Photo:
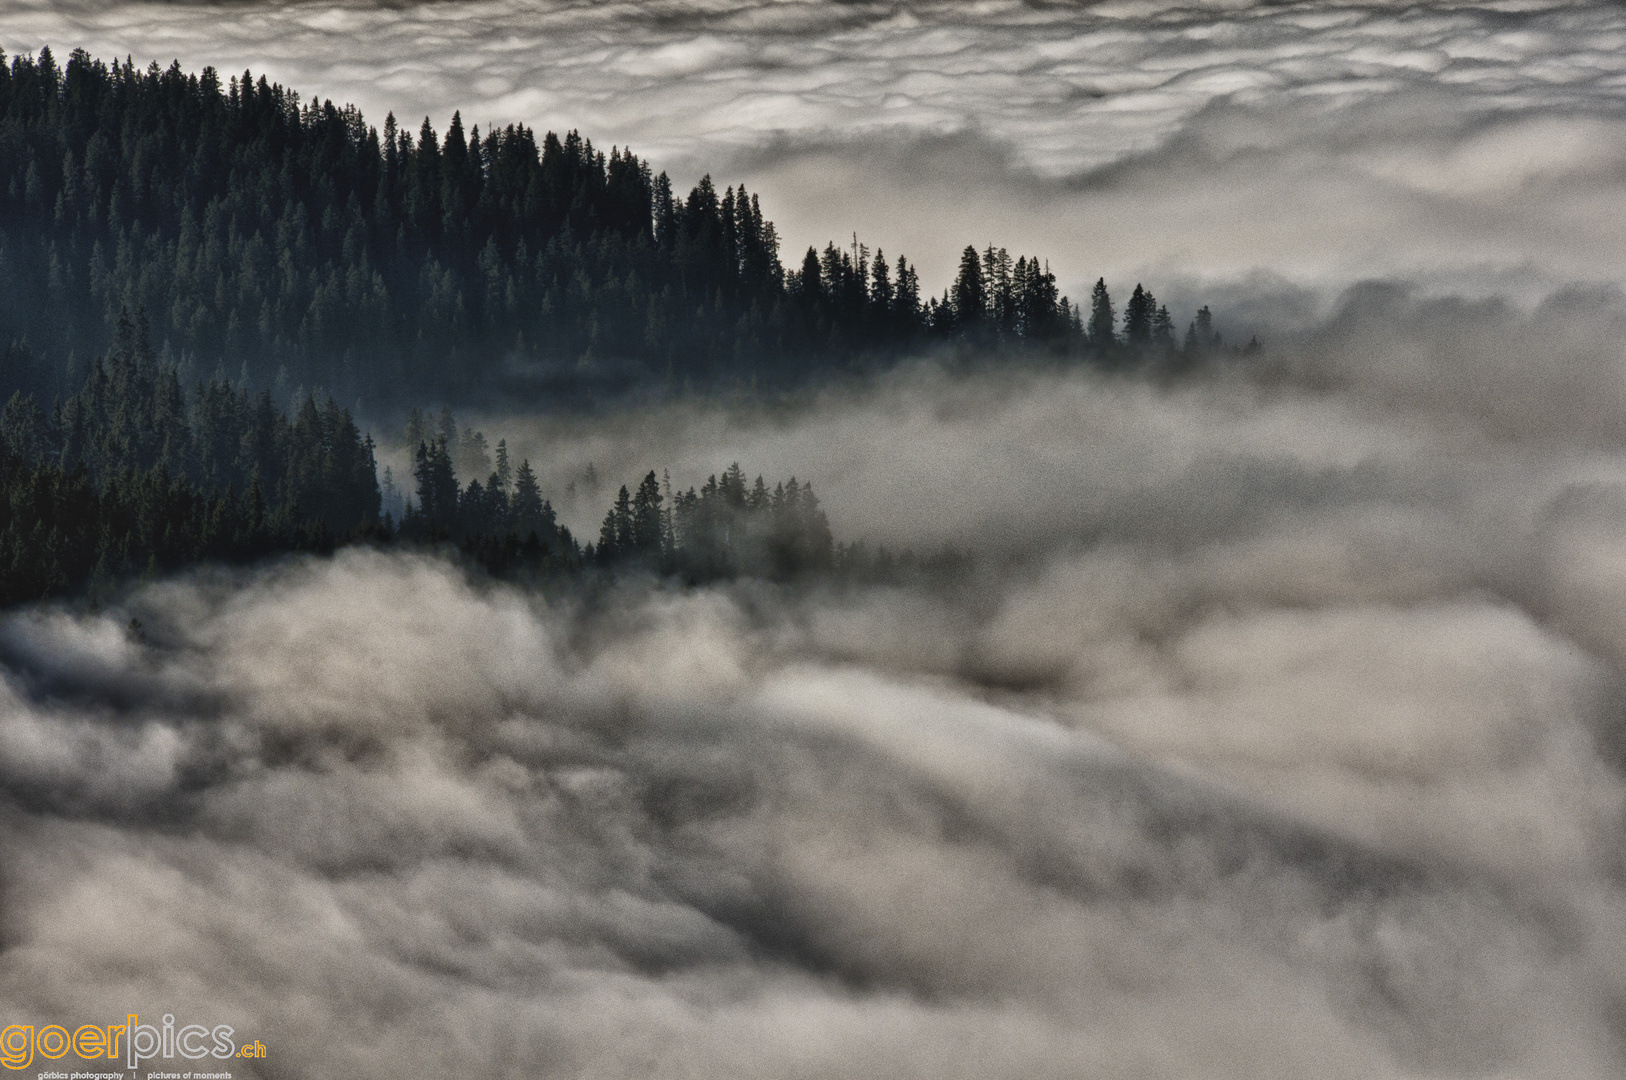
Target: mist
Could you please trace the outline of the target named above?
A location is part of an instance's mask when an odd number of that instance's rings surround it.
[[[591,539],[615,488],[657,470],[681,491],[738,461],[748,477],[812,482],[838,540],[914,554],[895,574],[694,583],[623,571],[535,589],[488,580],[448,552],[366,549],[134,582],[113,598],[0,612],[0,1009],[12,1024],[107,1023],[134,1011],[232,1027],[269,1054],[228,1062],[235,1076],[1213,1078],[1619,1077],[1626,1069],[1626,298],[1619,8],[1603,4],[1363,4],[329,3],[131,4],[9,3],[0,45],[255,72],[382,117],[579,128],[600,146],[628,145],[685,185],[707,172],[758,191],[789,252],[852,236],[910,259],[940,292],[966,242],[1047,257],[1075,300],[1105,274],[1120,302],[1141,278],[1185,321],[1208,302],[1228,342],[1265,344],[1178,378],[1008,357],[930,356],[774,399],[620,401],[583,416],[519,406],[457,416],[529,462],[566,523]],[[405,453],[380,426],[381,458],[405,481]]]
[[[357,549],[245,571],[207,571],[145,585],[99,611],[54,606],[12,612],[0,628],[6,719],[0,744],[6,877],[0,991],[8,1017],[123,1015],[128,1006],[225,1018],[272,1049],[246,1076],[479,1072],[555,1076],[1618,1076],[1626,962],[1620,533],[1626,498],[1611,398],[1621,370],[1600,360],[1619,305],[1593,303],[1548,361],[1572,377],[1522,386],[1518,362],[1566,300],[1533,309],[1431,300],[1371,285],[1255,363],[1176,384],[1039,367],[965,372],[922,362],[871,384],[776,407],[669,402],[589,421],[507,417],[509,438],[553,481],[593,459],[608,485],[665,464],[682,484],[737,458],[750,474],[800,474],[815,484],[840,539],[963,552],[955,570],[878,581],[687,584],[632,575],[539,593],[478,579],[445,558]],[[1520,386],[1527,424],[1489,407]]]

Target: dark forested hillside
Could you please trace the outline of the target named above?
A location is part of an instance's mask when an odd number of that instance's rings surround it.
[[[93,361],[79,389],[48,412],[19,390],[0,409],[0,603],[57,595],[89,582],[110,582],[146,570],[172,569],[204,559],[241,560],[281,551],[329,549],[339,538],[388,535],[382,527],[373,443],[332,399],[304,398],[291,418],[273,405],[268,390],[252,394],[221,382],[201,383],[184,392],[173,365],[158,362],[151,351],[144,322],[121,311],[108,354]]]
[[[459,480],[445,431],[418,440],[411,491],[398,518],[383,509],[373,441],[331,397],[305,396],[286,414],[265,390],[252,393],[213,379],[183,390],[175,366],[154,357],[144,320],[121,310],[108,354],[93,361],[78,390],[46,411],[33,396],[17,390],[0,409],[0,605],[90,590],[101,593],[136,574],[173,570],[202,561],[240,562],[282,552],[330,550],[337,544],[361,539],[380,544],[456,544],[466,558],[495,575],[545,577],[630,569],[697,579],[744,574],[780,578],[831,568],[835,556],[829,526],[810,485],[792,479],[769,490],[760,476],[749,489],[737,464],[697,490],[674,494],[649,473],[634,495],[622,487],[594,543],[583,548],[559,521],[526,459],[512,469],[502,441],[488,476]]]
[[[45,399],[70,392],[111,339],[118,310],[146,313],[157,354],[191,377],[276,389],[281,402],[313,387],[373,405],[634,381],[670,387],[792,383],[812,372],[874,361],[930,337],[1025,343],[1059,351],[1107,353],[1123,341],[1093,312],[1088,328],[1039,259],[968,247],[954,287],[940,299],[925,299],[907,259],[831,244],[783,267],[775,228],[743,186],[717,191],[708,177],[683,197],[638,157],[615,147],[607,155],[573,131],[562,138],[513,125],[483,132],[454,116],[447,131],[369,125],[354,108],[309,101],[262,78],[102,63],[77,50],[63,67],[44,49],[0,64],[0,392],[26,389]],[[1166,316],[1146,295],[1150,324],[1132,310],[1125,334],[1135,348],[1177,354]]]
[[[915,268],[857,243],[809,250],[788,270],[756,195],[704,179],[683,198],[631,152],[513,126],[481,132],[454,115],[447,132],[369,126],[355,109],[300,99],[263,78],[102,63],[77,50],[63,67],[48,50],[0,61],[0,506],[0,603],[31,599],[203,560],[240,560],[367,537],[381,543],[452,543],[495,574],[635,566],[697,578],[740,573],[781,576],[863,559],[836,547],[811,487],[794,479],[770,489],[732,469],[697,491],[671,493],[650,473],[635,493],[622,489],[595,542],[582,547],[559,522],[525,461],[512,473],[502,447],[488,476],[482,438],[470,454],[449,418],[437,436],[409,409],[408,446],[417,450],[410,497],[378,477],[373,443],[341,400],[398,416],[407,404],[520,393],[535,401],[585,390],[776,387],[875,365],[928,342],[961,343],[979,357],[1010,347],[1119,367],[1189,365],[1219,346],[1205,307],[1178,343],[1169,310],[1137,285],[1120,328],[1105,282],[1097,282],[1087,313],[1068,302],[1041,259],[966,246],[954,283],[941,297],[923,298]]]

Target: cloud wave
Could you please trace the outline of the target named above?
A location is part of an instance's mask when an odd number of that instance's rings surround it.
[[[708,169],[759,188],[795,245],[862,233],[873,244],[914,255],[939,288],[966,240],[1046,253],[1075,292],[1098,273],[1230,277],[1259,267],[1338,285],[1371,274],[1439,277],[1451,284],[1506,287],[1515,276],[1545,287],[1576,279],[1621,281],[1619,218],[1624,20],[1611,4],[1020,4],[768,2],[572,4],[531,0],[479,0],[453,4],[12,5],[0,18],[0,43],[13,50],[81,45],[96,53],[265,72],[307,93],[357,103],[378,120],[390,108],[412,124],[429,113],[442,128],[454,108],[469,120],[580,128],[602,143],[632,145],[687,182]]]
[[[1382,406],[1386,383],[1349,374],[1325,330],[1306,338],[1304,368],[1167,388],[1060,371],[961,377],[914,369],[862,396],[833,395],[769,417],[658,405],[627,421],[651,440],[543,426],[523,436],[559,453],[660,441],[697,459],[725,445],[814,459],[814,476],[841,532],[961,546],[962,569],[873,585],[656,587],[635,580],[547,597],[474,582],[434,558],[367,552],[150,584],[105,613],[23,610],[0,625],[4,884],[0,1002],[9,1017],[122,1015],[127,1007],[220,1017],[272,1047],[262,1075],[475,1070],[505,1075],[1292,1076],[1618,1076],[1626,890],[1621,886],[1623,783],[1619,443],[1503,428],[1448,371],[1406,411]],[[1406,333],[1453,314],[1422,302]]]
[[[472,580],[437,558],[368,552],[148,583],[105,611],[31,608],[0,620],[0,1008],[13,1022],[97,1022],[133,1009],[220,1018],[271,1047],[244,1075],[762,1076],[1617,1077],[1623,1069],[1626,759],[1626,525],[1618,9],[1600,4],[568,4],[481,0],[442,5],[16,3],[0,13],[0,41],[255,70],[368,110],[579,127],[683,174],[714,166],[758,186],[797,243],[859,231],[944,276],[965,239],[1048,253],[1069,280],[1155,272],[1180,312],[1214,294],[1228,335],[1262,333],[1266,353],[1175,386],[1034,367],[947,373],[928,364],[772,408],[670,401],[593,417],[465,417],[531,459],[555,498],[592,463],[611,487],[665,463],[683,487],[726,464],[813,481],[841,538],[962,552],[955,574],[921,571],[889,583],[691,588],[631,581],[541,596]],[[563,508],[590,535],[603,505],[584,498]]]

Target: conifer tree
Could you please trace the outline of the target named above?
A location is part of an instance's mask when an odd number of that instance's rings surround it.
[[[495,474],[499,488],[505,493],[510,492],[513,478],[505,439],[499,439],[495,453]]]
[[[607,513],[601,527],[596,553],[597,560],[602,564],[611,564],[635,553],[636,549],[633,527],[633,517],[628,489],[623,484],[619,490],[615,503]]]
[[[661,490],[655,474],[652,469],[640,484],[632,502],[630,531],[631,551],[643,557],[655,557],[661,553],[662,541]]]
[[[429,121],[405,130],[391,113],[377,130],[354,108],[310,100],[260,77],[105,64],[78,50],[61,66],[46,52],[0,62],[0,244],[0,403],[20,389],[43,403],[78,392],[86,370],[75,357],[100,356],[109,379],[127,358],[140,368],[235,372],[234,392],[270,390],[278,407],[289,405],[288,388],[383,407],[433,400],[456,407],[525,370],[550,370],[590,384],[604,369],[577,361],[613,358],[632,386],[775,386],[905,352],[925,333],[971,332],[1015,345],[1075,338],[1072,318],[1049,319],[1062,306],[1035,299],[1035,261],[1020,264],[992,244],[963,260],[957,284],[940,300],[924,299],[912,264],[870,255],[863,242],[809,250],[791,274],[780,264],[778,235],[755,196],[735,184],[720,194],[707,176],[684,196],[627,150],[600,151],[578,132],[540,134],[521,125],[466,131],[459,113],[440,135]],[[485,479],[490,468],[462,444],[463,430],[443,417],[439,428],[462,476]],[[183,435],[167,422],[141,452],[187,470]],[[150,356],[129,353],[135,323],[107,319],[122,306],[152,316]],[[177,418],[178,378],[150,401],[119,403]],[[407,446],[433,439],[435,417],[407,414]],[[117,448],[74,443],[73,454],[92,462]],[[1105,352],[1110,340],[1091,320],[1091,342]],[[218,445],[211,444],[208,474],[224,467]],[[152,427],[132,414],[112,428]]]
[[[870,304],[875,317],[883,327],[891,322],[895,299],[895,291],[890,275],[890,269],[882,251],[878,247],[872,266],[872,283],[870,289]]]
[[[1133,351],[1142,352],[1151,345],[1153,322],[1156,306],[1155,298],[1138,283],[1124,310],[1123,341]]]
[[[1172,317],[1167,307],[1160,304],[1152,315],[1150,333],[1150,344],[1153,352],[1157,355],[1163,357],[1171,356],[1175,349],[1175,329]]]
[[[450,531],[456,526],[460,491],[445,435],[439,433],[431,442],[419,444],[414,470],[419,511],[431,525]]]
[[[1204,305],[1197,313],[1194,322],[1197,341],[1200,352],[1205,352],[1219,347],[1222,343],[1219,334],[1214,331],[1211,312],[1208,306]]]
[[[953,286],[951,304],[956,327],[961,333],[968,334],[976,333],[981,329],[987,310],[987,297],[985,288],[983,264],[975,248],[969,245],[962,252],[959,270]]]
[[[1091,312],[1088,327],[1088,337],[1090,346],[1099,354],[1109,353],[1116,343],[1115,330],[1116,315],[1104,279],[1099,279],[1092,290],[1091,303]]]
[[[522,538],[543,528],[543,501],[539,486],[527,459],[523,459],[515,475],[514,492],[511,504],[511,512],[515,530]]]

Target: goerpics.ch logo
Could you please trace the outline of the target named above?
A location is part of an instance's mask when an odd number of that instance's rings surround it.
[[[161,1026],[140,1023],[138,1014],[131,1013],[123,1024],[80,1026],[70,1034],[66,1026],[53,1024],[41,1027],[13,1024],[0,1031],[0,1065],[11,1070],[28,1069],[36,1056],[51,1060],[63,1059],[71,1053],[85,1061],[125,1059],[126,1067],[134,1071],[146,1059],[265,1058],[267,1048],[257,1040],[238,1047],[233,1026],[222,1024],[211,1027],[194,1023],[177,1027],[173,1014],[164,1014]]]

